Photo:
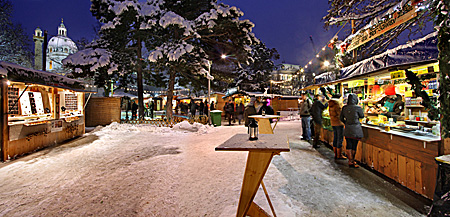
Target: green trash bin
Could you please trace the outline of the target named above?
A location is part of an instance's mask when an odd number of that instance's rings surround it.
[[[221,126],[221,115],[222,111],[220,110],[212,110],[211,112],[210,110],[211,120],[213,125],[216,126]]]

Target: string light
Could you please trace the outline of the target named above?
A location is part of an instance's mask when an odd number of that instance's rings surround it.
[[[333,43],[335,38],[336,38],[339,32],[345,27],[348,22],[347,20],[346,22],[341,28],[332,38],[330,41],[330,43]],[[316,54],[316,58],[319,58],[321,52],[326,50],[326,46],[325,46]],[[310,65],[311,65],[313,60],[314,60],[314,58],[307,63]],[[307,66],[306,64],[304,68],[307,68]]]

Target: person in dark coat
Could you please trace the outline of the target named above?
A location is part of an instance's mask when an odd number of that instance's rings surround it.
[[[302,134],[303,140],[310,142],[311,138],[311,133],[310,122],[311,118],[310,111],[312,104],[311,100],[307,97],[307,93],[303,91],[302,96],[302,101],[300,104],[300,113],[302,130]]]
[[[137,103],[133,101],[133,103],[131,107],[132,113],[132,120],[135,119],[137,119],[137,116],[138,104],[135,104]]]
[[[205,115],[209,115],[208,112],[208,103],[206,99],[204,102],[203,114]]]
[[[340,116],[340,120],[345,124],[344,135],[347,143],[346,147],[347,155],[350,167],[359,167],[355,162],[354,158],[356,154],[357,146],[359,140],[364,137],[361,125],[359,119],[364,118],[364,114],[363,110],[358,104],[358,96],[352,93],[348,97],[347,105],[343,106]]]
[[[311,114],[314,124],[314,136],[313,147],[315,148],[319,148],[320,146],[320,135],[323,124],[322,117],[322,113],[324,109],[328,107],[328,104],[321,95],[316,95],[311,110],[310,114]]]
[[[248,127],[250,120],[255,120],[252,118],[247,118],[252,115],[256,115],[257,114],[255,106],[256,98],[252,97],[250,100],[249,104],[245,107],[244,112],[244,121],[245,127]]]
[[[196,113],[197,106],[195,102],[192,100],[191,99],[190,109],[192,117],[195,117]]]
[[[154,113],[154,101],[151,101],[149,107],[150,114],[150,118],[153,119],[154,115],[153,117]]]
[[[231,98],[228,103],[224,106],[225,113],[227,118],[228,118],[229,126],[231,126],[232,117],[234,114],[234,103],[233,105]]]
[[[268,102],[265,100],[262,101],[262,106],[259,108],[258,115],[262,115],[263,110],[266,113],[264,114],[270,115],[274,115],[274,111],[272,107],[268,105],[267,106]]]
[[[214,110],[215,110],[215,104],[213,100],[211,103],[211,108],[210,106],[211,111]]]
[[[201,101],[199,105],[199,115],[204,115],[204,105],[205,105],[203,101]]]
[[[329,101],[329,110],[330,122],[333,129],[333,148],[335,156],[335,159],[347,159],[342,154],[343,135],[344,125],[340,120],[340,116],[342,108],[342,105],[340,101],[341,95],[337,94],[332,96],[332,97]]]
[[[243,103],[241,100],[240,105],[239,103],[236,107],[236,112],[238,119],[239,126],[241,123],[242,118],[243,120],[243,116],[245,108]]]

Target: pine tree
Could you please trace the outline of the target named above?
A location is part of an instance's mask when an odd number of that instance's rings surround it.
[[[135,48],[136,56],[134,63],[138,72],[143,70],[141,54],[144,48],[150,52],[148,59],[153,65],[149,67],[162,72],[166,72],[168,77],[167,115],[170,119],[172,112],[172,102],[175,83],[188,83],[187,79],[191,79],[206,72],[209,62],[220,58],[223,50],[233,50],[237,62],[246,62],[250,45],[260,43],[251,31],[254,25],[249,20],[238,20],[244,14],[235,7],[217,3],[213,0],[191,0],[183,1],[169,0],[165,1],[155,0],[142,3],[134,1],[92,0],[91,12],[103,23],[102,30],[105,35],[109,35],[111,39],[110,47]],[[138,82],[143,79],[138,76]]]
[[[242,90],[251,91],[260,91],[264,92],[264,88],[270,86],[270,74],[276,67],[273,61],[279,59],[279,55],[275,48],[270,49],[262,42],[258,44],[252,45],[251,53],[249,59],[245,64],[241,64],[241,66],[238,71],[238,75],[234,80],[233,85],[240,86]]]
[[[327,29],[332,25],[340,26],[345,24],[350,25],[353,21],[354,25],[353,27],[354,31],[362,29],[375,20],[381,21],[388,18],[382,16],[390,10],[393,10],[393,7],[400,4],[400,1],[396,0],[380,0],[376,1],[368,0],[360,0],[356,1],[352,0],[330,0],[329,2],[330,6],[327,15],[323,19],[325,22],[325,28]],[[357,49],[357,61],[359,61],[383,52],[393,43],[398,43],[398,39],[401,34],[405,35],[409,38],[418,34],[422,34],[422,31],[426,29],[425,27],[427,23],[430,24],[430,22],[433,17],[430,12],[430,10],[420,10],[415,18],[408,21],[392,29]],[[348,59],[352,59],[350,54],[348,52],[347,57],[342,58],[343,60]],[[412,0],[412,5],[422,1],[420,0]],[[349,36],[352,32],[347,32]],[[351,62],[346,62],[346,64],[351,63]],[[399,8],[403,7],[402,4]]]
[[[10,1],[6,0],[0,0],[0,61],[5,61],[18,64],[27,67],[32,68],[32,60],[31,39],[27,35],[20,24],[14,24],[11,20],[12,9],[12,5]]]

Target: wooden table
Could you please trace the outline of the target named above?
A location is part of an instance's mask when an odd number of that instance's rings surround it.
[[[264,134],[265,135],[259,135],[259,139],[252,141],[248,140],[248,134],[237,134],[215,148],[216,151],[249,151],[243,181],[237,213],[236,217],[243,217],[247,215],[254,216],[270,216],[256,204],[253,201],[260,184],[261,184],[264,190],[270,206],[275,217],[275,215],[273,208],[264,185],[262,181],[273,156],[281,153],[279,152],[289,152],[290,150],[288,140],[280,139],[280,136]]]
[[[259,127],[259,134],[273,134],[273,130],[274,130],[276,126],[278,121],[281,116],[275,115],[253,115],[251,116],[247,116],[250,118],[254,118],[259,124],[258,129]],[[276,119],[275,125],[272,127],[270,123],[270,119]]]

